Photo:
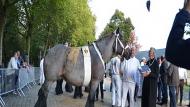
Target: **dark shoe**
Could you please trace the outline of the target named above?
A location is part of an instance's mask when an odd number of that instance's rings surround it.
[[[56,96],[57,95],[63,94],[63,91],[59,91],[61,92],[56,92]]]
[[[142,98],[142,96],[138,96],[138,98]]]
[[[78,98],[76,97],[78,96],[73,96],[74,99]]]
[[[102,100],[101,98],[101,102],[104,102],[103,98]]]
[[[162,102],[161,101],[157,101],[156,104],[161,105]]]
[[[83,96],[83,94],[81,94],[80,97],[81,99]]]
[[[161,105],[167,105],[167,103],[166,102],[162,102],[162,103],[159,104]]]

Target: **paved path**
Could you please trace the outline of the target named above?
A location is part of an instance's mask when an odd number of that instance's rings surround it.
[[[68,93],[64,92],[62,95],[56,96],[54,91],[55,85],[56,84],[54,84],[51,89],[48,98],[48,107],[85,107],[85,103],[87,98],[87,93],[83,92],[84,96],[83,95],[82,99],[73,99],[73,93]],[[34,85],[30,90],[26,89],[28,88],[24,89],[26,96],[20,96],[12,94],[11,93],[3,96],[3,100],[5,101],[6,105],[6,107],[34,107],[34,105],[37,99],[37,93],[40,87],[39,85]],[[95,106],[96,107],[111,107],[111,93],[109,92],[109,88],[110,80],[108,77],[105,81],[105,86],[107,91],[105,91],[105,97],[104,102],[98,101],[96,101]],[[140,107],[140,100],[139,98],[135,104],[135,107]],[[184,101],[184,104],[187,104],[188,100]],[[187,93],[185,93],[186,95],[184,96],[187,97],[187,94]],[[157,105],[157,107],[161,107],[159,106]],[[186,99],[188,98],[184,98]]]

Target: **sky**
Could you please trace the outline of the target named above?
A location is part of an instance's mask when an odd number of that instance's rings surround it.
[[[167,39],[173,23],[176,14],[183,6],[183,4],[184,0],[151,0],[151,7],[150,12],[148,12],[146,6],[146,1],[148,0],[90,0],[89,5],[94,16],[95,14],[96,18],[96,40],[100,34],[104,29],[107,23],[109,23],[111,17],[114,13],[116,9],[120,10],[124,13],[125,17],[130,17],[135,28],[136,35],[138,39],[138,41],[142,46],[140,50],[147,50],[151,47],[153,47],[157,49],[165,48],[166,46]]]

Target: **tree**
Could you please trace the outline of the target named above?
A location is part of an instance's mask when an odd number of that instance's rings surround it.
[[[35,7],[35,8],[33,12],[35,13],[34,20],[32,41],[32,45],[31,47],[34,53],[35,52],[41,52],[41,56],[45,55],[47,49],[54,46],[55,44],[69,42],[73,46],[80,46],[86,44],[88,43],[86,42],[94,41],[95,39],[95,18],[92,14],[89,7],[88,8],[87,0],[78,0],[80,1],[72,0],[66,0],[62,1],[58,0],[48,0],[50,1],[44,0],[40,0]]]
[[[21,35],[20,37],[18,26],[19,22],[18,21],[18,15],[19,17],[17,8],[14,4],[13,6],[9,7],[7,11],[10,11],[7,14],[6,23],[4,29],[4,31],[3,36],[4,34],[3,43],[3,56],[2,60],[5,65],[7,64],[10,59],[11,55],[12,57],[15,51],[16,52],[18,50],[22,51],[24,49],[24,45],[22,45],[23,38],[22,37]]]
[[[63,38],[66,38],[66,41],[70,42],[73,46],[80,46],[85,44],[89,41],[91,41],[95,40],[95,18],[93,17],[89,7],[87,3],[87,0],[77,0],[79,1],[73,0],[66,0],[64,1],[60,1],[58,6],[59,8],[57,12],[57,14],[56,21],[57,19],[59,23],[57,23],[59,30],[60,33],[62,34]]]
[[[126,18],[125,20],[124,13],[120,12],[122,11],[116,10],[114,14],[111,18],[109,23],[107,24],[104,30],[101,34],[100,37],[104,36],[108,33],[112,32],[113,31],[118,27],[120,28],[125,39],[125,41],[128,41],[129,36],[131,32],[132,29],[133,31],[134,27],[135,26],[133,26],[130,18]]]
[[[10,7],[6,9],[6,24],[4,20],[3,28],[5,37],[3,40],[3,43],[5,47],[3,51],[4,52],[3,57],[5,62],[7,62],[14,51],[19,50],[23,53],[23,52],[29,54],[30,62],[37,64],[40,52],[44,56],[47,50],[55,45],[60,43],[69,42],[74,46],[80,46],[86,44],[91,41],[95,40],[95,18],[92,14],[89,7],[88,8],[87,0],[81,0],[77,1],[73,0],[66,0],[62,1],[58,0],[19,0],[16,2],[11,2]],[[0,6],[3,4],[1,2]],[[1,9],[0,14],[2,14]],[[10,44],[14,43],[14,45]]]
[[[141,47],[142,46],[138,43],[138,39],[136,35],[134,30],[133,29],[130,33],[128,40],[128,44],[130,47],[134,47],[132,46],[136,47],[136,52],[138,52]]]
[[[6,24],[7,14],[8,11],[7,11],[9,7],[10,7],[16,3],[17,2],[19,1],[17,0],[0,0],[0,65],[2,65],[2,56],[3,42],[3,37],[5,36],[3,36],[5,24]]]

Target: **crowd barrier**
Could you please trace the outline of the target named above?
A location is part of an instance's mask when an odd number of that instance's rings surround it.
[[[29,68],[22,68],[18,70],[12,69],[0,68],[0,102],[1,106],[5,106],[5,102],[3,100],[1,96],[11,92],[15,92],[19,94],[17,95],[24,96],[25,96],[25,94],[23,90],[24,87],[27,87],[29,89],[34,85],[39,81],[40,77],[40,68],[38,67],[31,67]],[[16,79],[17,78],[19,79]]]

